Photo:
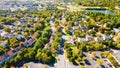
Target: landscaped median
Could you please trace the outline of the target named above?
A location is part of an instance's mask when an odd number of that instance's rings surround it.
[[[103,54],[114,67],[115,68],[119,68],[120,66],[119,64],[115,59],[112,54],[106,51],[103,53]]]
[[[115,68],[116,68],[120,67],[120,65],[116,60],[110,52],[110,56],[109,54],[107,58],[108,58],[108,59],[112,64]]]

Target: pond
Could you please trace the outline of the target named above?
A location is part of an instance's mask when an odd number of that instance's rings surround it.
[[[113,14],[113,15],[117,13],[107,10],[88,10],[86,11],[94,12],[98,12],[106,14]]]

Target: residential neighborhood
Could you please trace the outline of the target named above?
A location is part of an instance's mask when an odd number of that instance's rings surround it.
[[[0,68],[119,68],[120,66],[120,54],[119,56],[120,50],[120,19],[119,0],[117,1],[112,0],[107,2],[103,0],[98,1],[96,0],[81,0],[83,1],[75,0],[76,1],[70,0],[3,0],[0,4]]]

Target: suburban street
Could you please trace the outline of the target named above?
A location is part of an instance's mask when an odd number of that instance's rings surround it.
[[[66,0],[1,0],[0,5],[0,68],[120,68],[120,0]]]

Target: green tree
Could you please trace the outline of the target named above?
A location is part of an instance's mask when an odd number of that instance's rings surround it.
[[[117,43],[117,44],[116,48],[120,49],[120,43]]]
[[[103,62],[103,60],[101,59],[97,59],[97,62],[99,66],[102,66]]]
[[[80,68],[86,68],[84,66],[80,66]]]
[[[10,46],[11,48],[15,48],[19,46],[19,42],[17,38],[11,38],[10,41]]]
[[[11,31],[11,29],[7,27],[3,29],[5,30],[4,31],[8,32],[9,34]]]
[[[110,53],[107,51],[104,52],[105,57],[107,57]]]
[[[37,30],[41,30],[43,27],[44,26],[40,23],[35,23],[34,25],[34,29]]]
[[[95,57],[96,53],[97,52],[92,52],[91,55],[90,55],[92,59]]]
[[[60,44],[56,42],[53,42],[51,46],[53,49],[54,50],[59,50],[60,48]]]

